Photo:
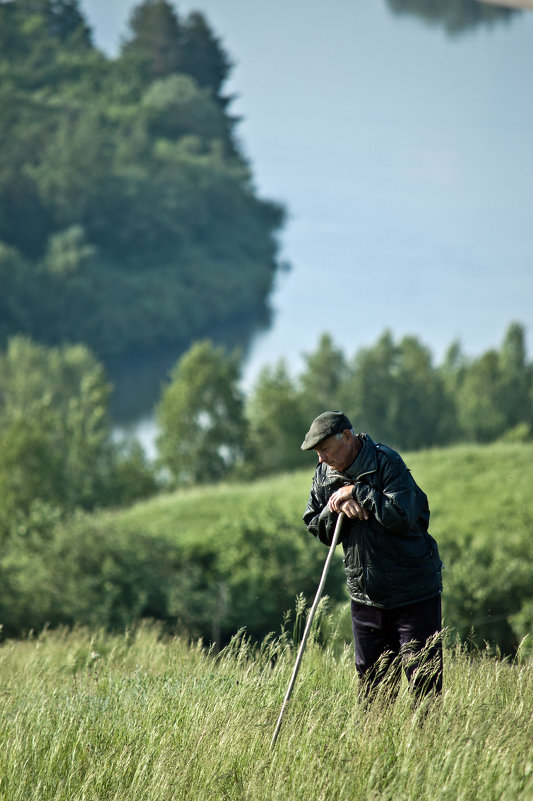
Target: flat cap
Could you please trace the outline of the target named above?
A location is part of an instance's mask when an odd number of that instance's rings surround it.
[[[301,450],[310,450],[316,447],[322,440],[348,429],[352,429],[352,425],[350,421],[343,412],[336,410],[327,411],[318,416],[312,423],[310,428],[301,446]]]

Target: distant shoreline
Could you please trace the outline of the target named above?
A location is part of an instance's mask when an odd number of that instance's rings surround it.
[[[533,10],[533,0],[477,0],[480,2],[484,2],[496,6],[500,6],[519,9],[529,10]]]

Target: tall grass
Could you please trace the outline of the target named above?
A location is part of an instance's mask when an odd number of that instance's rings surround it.
[[[219,655],[179,638],[164,639],[156,626],[145,626],[120,636],[101,633],[54,631],[26,641],[5,643],[0,650],[0,800],[5,801],[156,801],[217,799],[232,801],[321,801],[378,801],[417,799],[520,801],[533,799],[533,665],[495,661],[485,654],[467,655],[460,647],[445,649],[445,689],[439,702],[415,709],[406,687],[392,706],[378,701],[366,710],[359,698],[351,648],[321,648],[313,638],[309,643],[275,749],[269,744],[294,662],[294,647],[289,636],[268,640],[258,649],[240,635]]]

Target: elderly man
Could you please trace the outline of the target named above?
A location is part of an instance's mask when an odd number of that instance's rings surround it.
[[[344,550],[344,565],[351,605],[356,667],[367,696],[372,696],[384,678],[393,695],[398,687],[402,664],[415,697],[420,698],[431,692],[438,693],[442,687],[442,650],[439,633],[441,629],[441,563],[436,542],[428,532],[430,514],[427,497],[417,485],[399,454],[385,445],[376,443],[366,434],[355,434],[349,419],[341,411],[326,411],[314,420],[300,448],[317,451],[318,459],[308,503],[303,519],[309,531],[326,545],[330,545],[339,511],[345,513],[340,539]]]

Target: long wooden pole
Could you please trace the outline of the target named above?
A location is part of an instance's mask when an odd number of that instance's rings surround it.
[[[321,578],[313,604],[308,615],[306,625],[293,670],[292,674],[281,709],[271,742],[269,747],[273,748],[276,742],[281,726],[283,717],[293,689],[302,659],[308,637],[315,614],[322,594],[329,569],[338,540],[344,514],[342,511],[338,517],[329,551],[324,566]]]

